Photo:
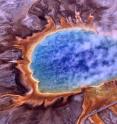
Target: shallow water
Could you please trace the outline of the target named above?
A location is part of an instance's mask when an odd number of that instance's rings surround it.
[[[105,36],[101,36],[95,33],[77,29],[71,29],[67,30],[59,31],[48,36],[39,44],[36,47],[33,52],[32,59],[31,67],[33,74],[34,78],[35,78],[40,81],[39,87],[42,92],[55,92],[70,91],[81,86],[91,85],[95,85],[100,83],[104,81],[111,80],[111,79],[116,77],[117,75],[117,41],[114,40],[110,37]]]

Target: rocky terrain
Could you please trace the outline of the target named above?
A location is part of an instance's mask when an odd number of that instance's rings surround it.
[[[46,18],[47,16],[51,16],[57,25],[59,25],[59,20],[63,15],[68,21],[74,22],[75,16],[75,11],[79,11],[84,22],[85,22],[90,14],[94,16],[94,22],[97,26],[98,32],[109,32],[114,37],[116,37],[117,21],[116,22],[117,14],[117,0],[0,0],[0,94],[12,93],[17,94],[23,94],[27,92],[27,90],[22,84],[20,80],[20,70],[16,69],[16,65],[13,61],[21,59],[22,51],[13,47],[13,42],[16,38],[16,36],[23,38],[27,38],[25,37],[30,36],[35,32],[42,31],[44,27],[47,23]],[[76,121],[82,110],[83,94],[79,94],[79,95],[71,97],[66,104],[62,105],[59,103],[53,106],[45,108],[42,106],[33,107],[29,105],[24,105],[16,108],[6,109],[6,106],[10,104],[10,98],[7,97],[0,99],[0,124],[75,124]],[[117,116],[108,109],[99,112],[100,118],[101,117],[105,124],[117,124]],[[85,124],[91,124],[87,118]]]

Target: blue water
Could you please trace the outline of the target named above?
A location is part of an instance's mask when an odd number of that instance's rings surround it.
[[[81,86],[92,85],[98,84],[104,81],[106,81],[116,77],[117,75],[117,41],[113,40],[111,37],[101,36],[95,33],[77,29],[71,29],[67,30],[59,31],[46,37],[43,41],[37,45],[33,52],[32,58],[32,62],[30,66],[32,70],[33,74],[33,77],[40,81],[39,86],[41,90],[41,92],[55,92],[70,91]]]

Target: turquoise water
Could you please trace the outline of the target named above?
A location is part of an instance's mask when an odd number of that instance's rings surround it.
[[[45,39],[41,41],[41,43],[37,45],[33,52],[32,57],[32,62],[30,66],[32,70],[34,78],[40,81],[39,86],[42,92],[55,92],[70,91],[81,86],[92,85],[98,84],[104,81],[109,80],[116,77],[117,75],[117,41],[116,41],[109,37],[99,36],[99,35],[95,33],[77,29],[71,29],[67,30],[59,31],[46,37]]]

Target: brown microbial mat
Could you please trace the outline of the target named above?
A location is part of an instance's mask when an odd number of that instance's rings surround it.
[[[117,124],[117,68],[117,58],[116,15],[116,1],[113,0],[114,5],[113,7],[112,2],[91,0],[87,1],[83,0],[24,0],[17,1],[15,0],[1,0],[0,7],[1,14],[0,15],[0,124]]]

